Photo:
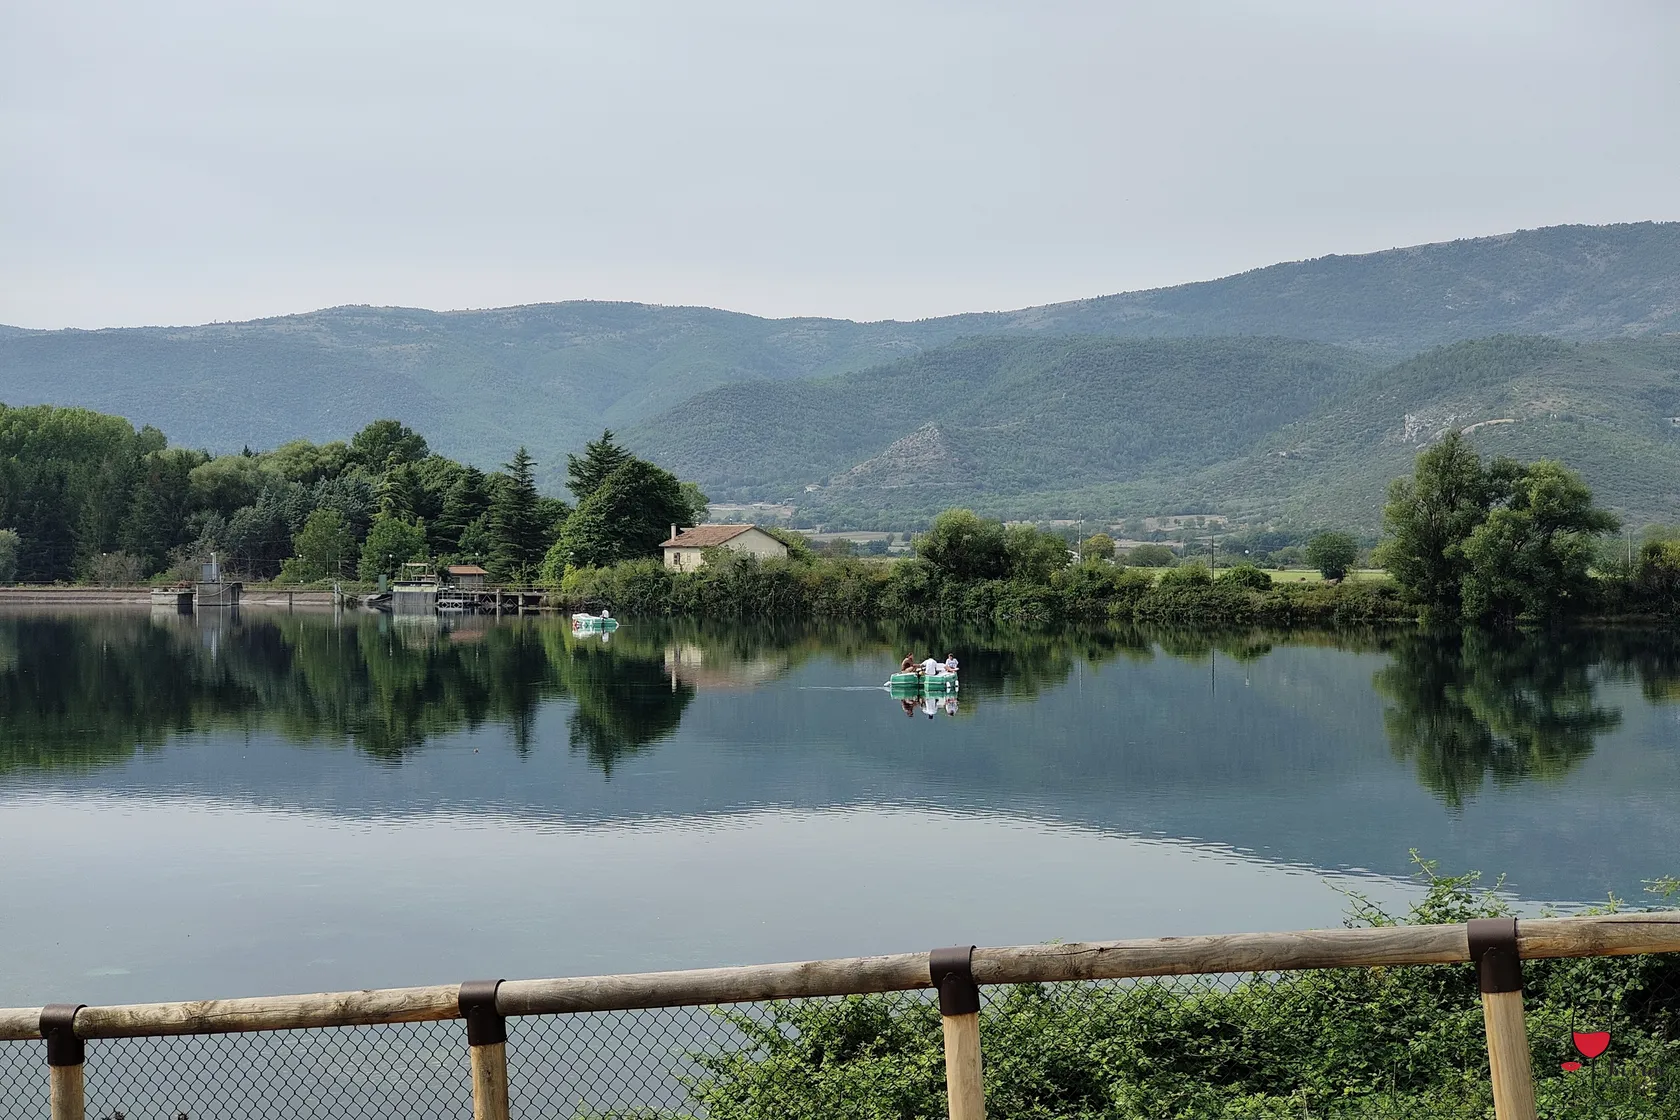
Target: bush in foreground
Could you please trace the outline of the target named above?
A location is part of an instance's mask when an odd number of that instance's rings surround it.
[[[1360,969],[1128,983],[1025,985],[991,991],[981,1018],[988,1115],[1002,1120],[1059,1117],[1123,1120],[1318,1117],[1481,1118],[1492,1114],[1480,998],[1472,969],[1461,965]],[[713,1120],[815,1120],[819,1117],[940,1117],[945,1111],[940,1017],[932,1001],[900,994],[773,1004],[767,1017],[721,1011],[745,1044],[693,1054],[703,1073],[689,1081],[690,1095]],[[1529,1008],[1542,1115],[1680,1117],[1680,1102],[1671,1093],[1680,1077],[1680,962],[1660,956],[1527,963]],[[1474,889],[1476,877],[1441,878],[1423,863],[1430,887],[1406,919],[1417,923],[1459,922],[1504,911],[1498,896]],[[1592,1075],[1562,1073],[1555,1059],[1583,1002],[1598,1022],[1614,1021],[1616,1064]],[[1353,925],[1395,924],[1357,897]]]

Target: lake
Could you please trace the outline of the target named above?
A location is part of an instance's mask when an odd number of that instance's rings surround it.
[[[0,1005],[176,999],[652,969],[914,950],[955,943],[1003,944],[1336,925],[1353,891],[1398,908],[1418,891],[1410,854],[1496,876],[1525,909],[1640,895],[1645,881],[1680,870],[1680,641],[1655,631],[1601,630],[1527,637],[1094,631],[1052,634],[954,628],[760,627],[631,621],[609,638],[576,638],[558,618],[424,618],[247,611],[238,616],[105,612],[0,614],[0,906],[9,948],[0,961]],[[955,705],[905,707],[879,686],[909,650],[961,658],[963,687]]]

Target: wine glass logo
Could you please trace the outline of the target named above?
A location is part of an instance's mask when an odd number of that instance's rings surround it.
[[[1610,1043],[1611,1036],[1609,1031],[1590,1031],[1572,1030],[1572,1041],[1575,1049],[1586,1061],[1592,1061],[1606,1052]],[[1561,1068],[1566,1072],[1574,1072],[1583,1068],[1583,1062],[1574,1059],[1561,1062]]]

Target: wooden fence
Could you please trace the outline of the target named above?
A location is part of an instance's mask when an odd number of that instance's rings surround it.
[[[1482,920],[1463,925],[1405,926],[984,948],[968,947],[862,958],[578,978],[499,981],[305,995],[94,1007],[62,1004],[39,1008],[0,1009],[0,1041],[46,1039],[53,1120],[83,1120],[83,1040],[343,1027],[465,1019],[470,1050],[475,1120],[506,1120],[508,1107],[505,1017],[732,1004],[937,988],[944,1028],[950,1120],[984,1120],[978,987],[989,985],[1393,966],[1475,963],[1480,981],[1497,1120],[1535,1120],[1534,1090],[1523,1007],[1521,960],[1680,953],[1680,910],[1563,918]]]

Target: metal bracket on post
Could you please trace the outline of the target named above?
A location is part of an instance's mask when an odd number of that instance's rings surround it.
[[[85,1120],[84,1068],[86,1054],[84,1042],[75,1032],[75,1018],[84,1005],[56,1004],[43,1007],[39,1019],[39,1033],[45,1039],[49,1069],[49,1104],[51,1120]]]
[[[509,1110],[506,1055],[506,1021],[496,1008],[497,993],[501,980],[463,982],[458,989],[458,1005],[462,1016],[466,1019],[473,1085],[473,1120],[509,1120]]]
[[[1513,918],[1472,919],[1468,924],[1468,940],[1471,960],[1477,966],[1480,989],[1483,993],[1520,992],[1523,985],[1522,970],[1517,941],[1517,920]]]
[[[42,1008],[39,1023],[39,1030],[47,1045],[48,1065],[57,1067],[78,1066],[85,1064],[85,1048],[83,1040],[75,1034],[74,1023],[76,1015],[86,1005],[78,1004],[53,1004]]]
[[[496,1008],[497,991],[502,980],[464,981],[459,987],[458,1006],[466,1021],[469,1046],[475,1046],[506,1042],[506,1021]]]
[[[931,951],[929,961],[932,984],[939,992],[941,1016],[976,1014],[980,1011],[979,990],[973,978],[971,965],[974,946],[957,946]]]

